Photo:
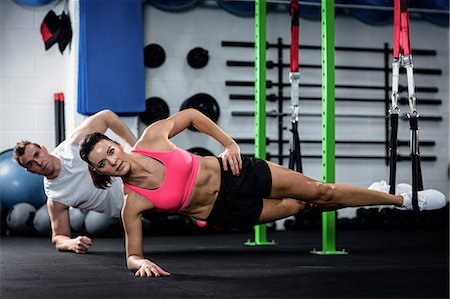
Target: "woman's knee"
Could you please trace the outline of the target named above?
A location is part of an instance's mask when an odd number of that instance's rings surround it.
[[[315,184],[317,202],[319,203],[326,204],[334,201],[335,195],[335,187],[334,185],[320,182],[316,182]]]

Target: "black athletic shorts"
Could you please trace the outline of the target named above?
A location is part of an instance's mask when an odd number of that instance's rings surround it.
[[[267,197],[271,192],[272,180],[271,173],[268,164],[263,160],[250,157],[242,157],[243,166],[239,176],[234,176],[230,169],[224,172],[221,157],[219,160],[221,171],[221,184],[219,193],[214,206],[210,214],[207,219],[208,225],[213,225],[224,228],[228,228],[249,229],[256,224],[262,211],[263,205],[263,198]]]

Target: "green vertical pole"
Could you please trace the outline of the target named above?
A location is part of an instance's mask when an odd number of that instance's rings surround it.
[[[255,155],[257,158],[266,159],[266,0],[256,0],[255,3]],[[272,245],[276,243],[273,241],[267,242],[266,225],[257,225],[254,227],[255,233],[255,241],[248,240],[245,244],[249,246],[268,245]]]
[[[334,53],[334,0],[322,0],[321,8],[322,38],[322,164],[323,182],[328,183],[335,183],[335,102]],[[346,251],[336,251],[335,241],[335,224],[336,212],[322,212],[322,251],[313,250],[312,253],[317,254],[346,254]]]

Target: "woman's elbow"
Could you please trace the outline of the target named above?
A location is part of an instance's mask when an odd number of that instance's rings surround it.
[[[110,117],[115,115],[115,114],[112,110],[108,109],[104,109],[100,111],[95,114],[103,117]]]

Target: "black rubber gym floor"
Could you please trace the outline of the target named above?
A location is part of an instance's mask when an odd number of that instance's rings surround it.
[[[172,236],[145,236],[145,254],[173,275],[166,278],[137,278],[125,268],[123,238],[95,238],[89,254],[82,255],[56,252],[49,239],[34,237],[1,237],[1,298],[231,298],[449,298],[449,245],[448,230],[428,230],[337,231],[337,249],[345,249],[350,253],[345,256],[319,256],[308,253],[314,248],[321,249],[321,233],[316,231],[296,231],[268,232],[268,238],[277,240],[278,246],[246,247],[242,242],[253,237],[251,233],[238,233]]]

